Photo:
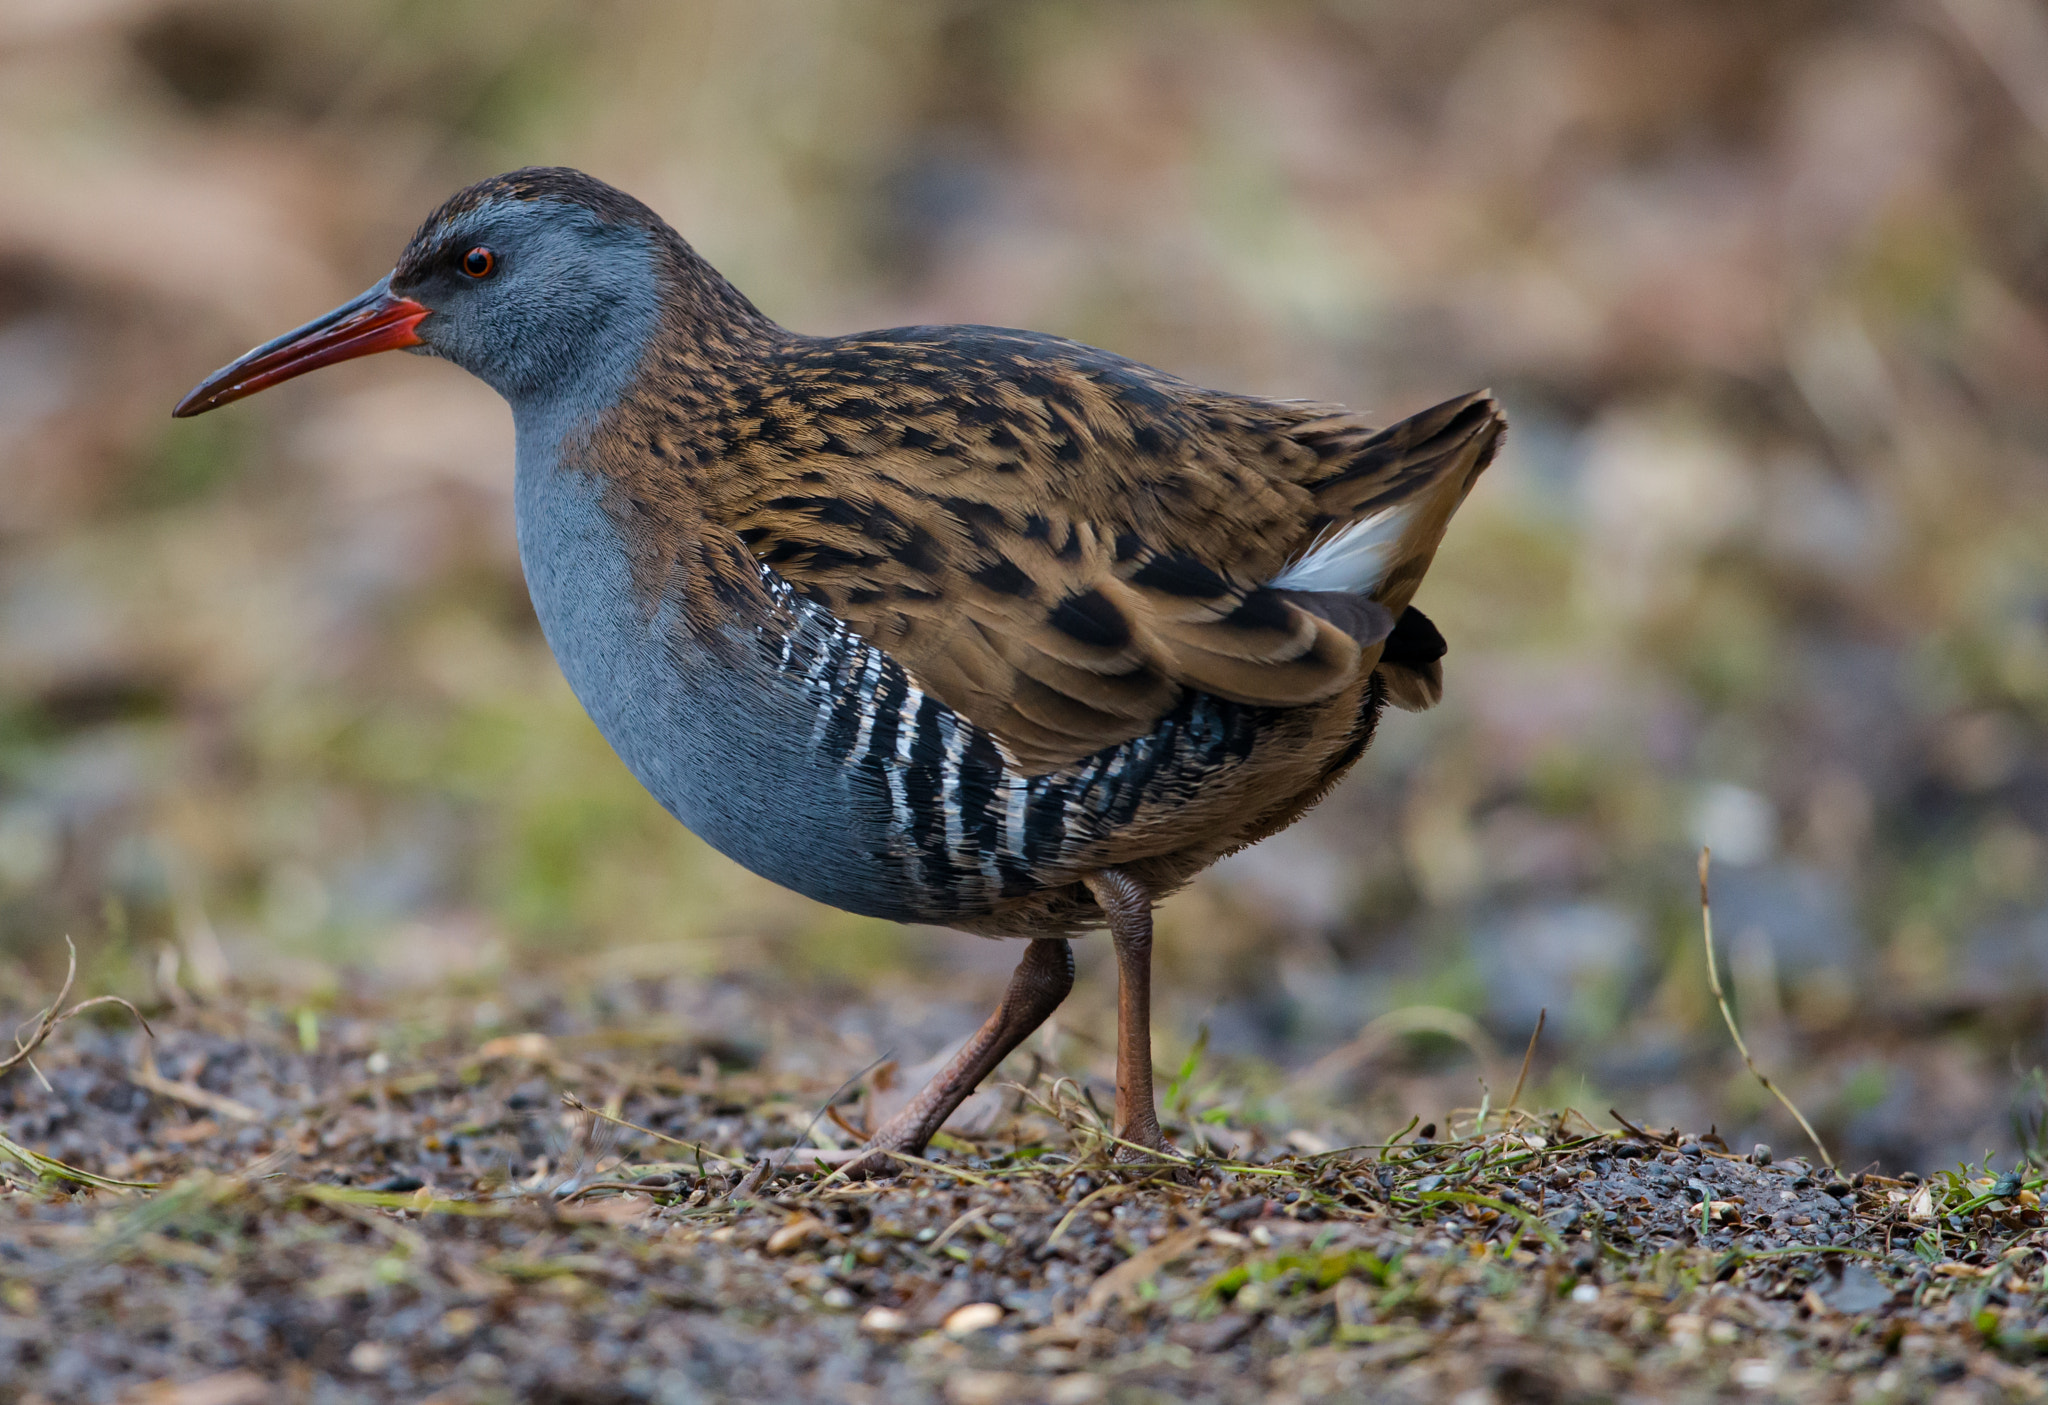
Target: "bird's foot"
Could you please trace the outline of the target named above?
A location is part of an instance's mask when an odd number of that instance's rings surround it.
[[[839,1147],[833,1151],[804,1151],[802,1160],[809,1165],[829,1165],[838,1180],[886,1180],[901,1173],[907,1163],[892,1154],[899,1150],[906,1155],[918,1155],[925,1147],[910,1147],[883,1135],[874,1135],[856,1147]]]
[[[889,1153],[896,1148],[881,1146],[872,1140],[860,1147],[806,1151],[799,1158],[804,1165],[821,1165],[832,1168],[837,1179],[853,1181],[888,1178],[899,1173],[905,1164]]]
[[[1191,1158],[1173,1143],[1155,1125],[1148,1129],[1132,1129],[1119,1132],[1112,1163],[1118,1166],[1172,1171],[1174,1180],[1186,1183],[1192,1176]]]

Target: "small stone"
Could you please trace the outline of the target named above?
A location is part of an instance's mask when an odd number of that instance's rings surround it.
[[[1778,1362],[1765,1358],[1748,1358],[1736,1362],[1731,1371],[1731,1375],[1736,1384],[1750,1390],[1764,1390],[1776,1384],[1780,1373]]]
[[[1874,1312],[1892,1301],[1892,1290],[1862,1265],[1852,1263],[1845,1267],[1840,1279],[1825,1287],[1823,1296],[1829,1309],[1846,1314],[1861,1314]]]
[[[997,1325],[1004,1316],[1003,1308],[993,1302],[978,1302],[964,1305],[954,1310],[943,1322],[942,1331],[948,1336],[961,1338]]]
[[[1022,1384],[1022,1378],[1009,1373],[978,1370],[956,1370],[949,1375],[944,1385],[944,1397],[949,1405],[999,1405],[1017,1398]]]
[[[1765,1143],[1757,1143],[1753,1148],[1748,1158],[1751,1163],[1758,1166],[1770,1166],[1773,1161],[1772,1149]],[[1769,1362],[1761,1363],[1772,1369],[1775,1379],[1775,1367]]]
[[[1257,1317],[1245,1312],[1227,1312],[1205,1322],[1186,1322],[1175,1325],[1169,1332],[1169,1339],[1175,1344],[1203,1354],[1225,1351],[1234,1346],[1257,1325]]]
[[[1045,1396],[1048,1405],[1092,1405],[1106,1397],[1107,1387],[1101,1378],[1085,1372],[1076,1372],[1056,1378],[1046,1389]]]
[[[393,1358],[391,1350],[382,1344],[370,1341],[360,1341],[349,1351],[348,1361],[351,1369],[359,1374],[370,1375],[381,1373],[389,1366]]]
[[[897,1335],[909,1330],[910,1320],[905,1313],[881,1305],[868,1310],[859,1321],[860,1330],[875,1335]]]

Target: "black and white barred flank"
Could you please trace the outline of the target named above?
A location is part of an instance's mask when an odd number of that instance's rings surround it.
[[[917,686],[902,667],[764,564],[759,572],[782,617],[774,631],[763,628],[756,641],[770,662],[816,703],[812,746],[853,771],[891,816],[891,859],[932,920],[986,910],[990,903],[1073,881],[1081,855],[1130,821],[1141,805],[1190,799],[1205,781],[1247,757],[1274,710],[1191,692],[1149,732],[1060,770],[1032,777],[1021,774],[993,736]]]

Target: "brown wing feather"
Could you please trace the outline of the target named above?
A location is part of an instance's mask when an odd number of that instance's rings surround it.
[[[1328,609],[1262,585],[1333,525],[1441,483],[1445,432],[1458,428],[1456,411],[1409,433],[1413,421],[1378,435],[1334,407],[1264,401],[1211,393],[1091,348],[1029,335],[947,327],[793,344],[757,386],[742,389],[723,444],[694,483],[709,518],[729,526],[762,559],[899,660],[925,688],[995,735],[1026,770],[1051,770],[1148,731],[1191,688],[1262,705],[1298,706],[1334,696],[1374,661],[1391,620]],[[1421,567],[1442,531],[1433,508]]]

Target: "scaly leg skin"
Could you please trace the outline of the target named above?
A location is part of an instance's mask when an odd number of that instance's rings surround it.
[[[1108,918],[1119,971],[1115,1135],[1124,1142],[1171,1154],[1178,1154],[1160,1128],[1155,1101],[1150,1036],[1150,996],[1152,932],[1152,897],[1141,883],[1120,869],[1103,869],[1083,879]],[[1117,1161],[1144,1160],[1143,1155],[1126,1146],[1118,1148]]]
[[[843,1173],[852,1180],[893,1175],[902,1164],[886,1153],[897,1151],[919,1156],[953,1110],[1026,1038],[1042,1024],[1071,991],[1074,975],[1072,953],[1065,938],[1033,939],[1012,976],[999,1007],[951,1061],[908,1104],[879,1128],[846,1166]]]

